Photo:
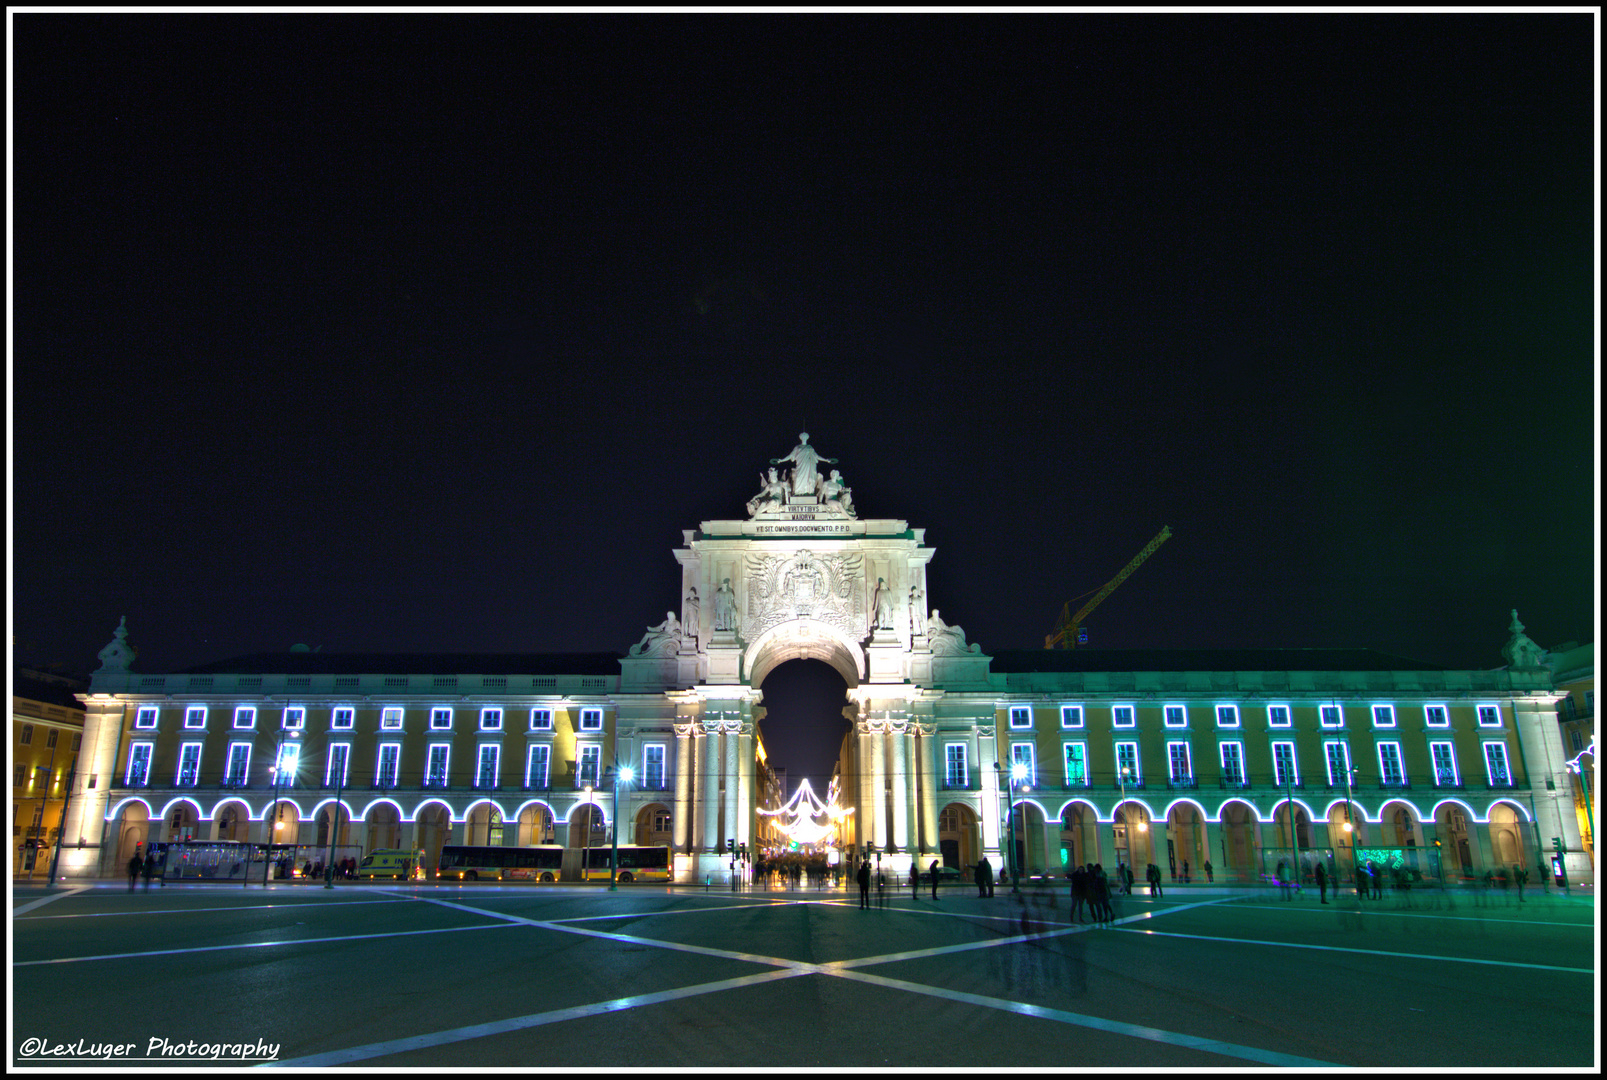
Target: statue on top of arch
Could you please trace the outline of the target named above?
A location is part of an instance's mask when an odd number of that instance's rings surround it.
[[[768,512],[786,512],[794,502],[812,510],[855,517],[851,489],[837,470],[830,470],[829,477],[822,477],[819,466],[838,464],[838,459],[823,458],[809,442],[809,434],[800,432],[798,445],[784,457],[770,460],[768,472],[760,474],[761,487],[759,493],[747,502],[749,517]],[[779,475],[777,467],[790,463],[792,467],[784,479]]]

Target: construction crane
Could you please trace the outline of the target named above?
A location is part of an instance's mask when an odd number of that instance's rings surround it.
[[[1144,549],[1137,555],[1114,577],[1107,583],[1074,615],[1070,614],[1070,601],[1064,605],[1052,634],[1045,636],[1045,649],[1063,648],[1069,650],[1075,648],[1086,616],[1095,608],[1172,535],[1169,527],[1163,527]]]

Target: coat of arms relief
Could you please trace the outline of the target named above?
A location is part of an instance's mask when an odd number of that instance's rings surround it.
[[[779,624],[798,619],[810,619],[826,623],[856,641],[868,634],[862,575],[863,557],[858,554],[816,554],[804,549],[791,555],[747,556],[747,610],[742,629],[744,639],[752,641]]]

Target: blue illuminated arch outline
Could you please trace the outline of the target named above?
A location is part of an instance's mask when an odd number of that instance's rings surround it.
[[[1286,797],[1278,799],[1274,802],[1268,814],[1261,819],[1263,823],[1273,823],[1277,821],[1276,814],[1277,810],[1287,804],[1298,807],[1307,813],[1308,820],[1314,824],[1319,818],[1305,800]],[[1340,804],[1345,800],[1339,800]],[[1327,821],[1326,816],[1322,820]]]
[[[1189,805],[1195,808],[1198,812],[1202,821],[1208,822],[1212,819],[1203,804],[1196,799],[1188,797],[1179,797],[1172,800],[1167,806],[1164,821],[1169,821],[1173,809],[1180,805]]]
[[[547,801],[542,799],[527,799],[515,809],[512,820],[517,822],[527,808],[534,806],[539,806],[545,809],[549,816],[556,822],[559,817],[552,805]],[[504,814],[505,822],[509,817]]]
[[[451,806],[442,799],[434,798],[427,798],[416,805],[409,820],[414,823],[418,823],[421,812],[427,807],[433,804],[441,806],[446,812],[448,824],[461,820],[453,816]]]
[[[213,806],[208,820],[216,821],[220,810],[229,803],[237,803],[245,809],[248,821],[257,821],[261,820],[260,814],[253,814],[249,805],[244,799],[238,796],[230,795],[219,799]]]
[[[362,819],[366,822],[371,811],[377,806],[387,804],[393,807],[397,812],[399,820],[407,820],[407,816],[400,804],[391,798],[382,796],[372,800],[363,808]]]
[[[126,797],[114,805],[107,811],[104,820],[113,821],[129,803],[138,802],[145,808],[148,820],[154,819],[155,813],[150,802],[141,796],[134,795]]]
[[[194,798],[187,796],[176,796],[165,805],[158,816],[165,819],[168,812],[176,805],[182,803],[188,803],[195,809],[198,821],[204,817],[199,802]]]
[[[1112,806],[1109,816],[1097,819],[1105,823],[1114,823],[1116,812],[1128,804],[1132,804],[1141,808],[1147,816],[1145,820],[1152,822],[1156,819],[1156,815],[1152,807],[1144,800],[1135,796],[1129,795]]]
[[[1471,805],[1462,799],[1446,797],[1438,800],[1434,803],[1430,813],[1425,820],[1429,820],[1437,822],[1439,809],[1450,804],[1459,807],[1465,811],[1469,819],[1476,822],[1488,819],[1481,819]]]
[[[1018,810],[1028,805],[1036,807],[1044,818],[1046,824],[1049,819],[1045,807],[1038,800],[1031,798],[1018,798],[1014,800],[1014,807]]]
[[[1379,806],[1378,813],[1378,824],[1387,824],[1386,817],[1391,807],[1399,805],[1409,810],[1418,825],[1423,824],[1423,819],[1417,806],[1404,797],[1395,796],[1388,799]]]
[[[305,820],[308,816],[296,799],[282,792],[276,800],[270,800],[266,805],[264,813],[270,813],[275,806],[282,807],[288,805],[296,811],[298,821]]]
[[[581,798],[576,800],[562,819],[567,826],[571,823],[573,817],[580,807],[590,805],[596,807],[601,815],[605,826],[610,824],[607,806],[603,803],[594,799]]]
[[[1098,808],[1093,802],[1086,798],[1075,797],[1066,800],[1061,806],[1056,819],[1064,825],[1066,811],[1074,805],[1082,805],[1092,812],[1095,821],[1099,821]]]
[[[1218,805],[1216,815],[1205,820],[1220,823],[1222,810],[1231,804],[1237,803],[1244,806],[1248,809],[1255,820],[1260,821],[1261,817],[1259,810],[1247,799],[1239,797],[1232,797],[1224,800]]]
[[[329,797],[321,800],[313,806],[308,816],[315,818],[323,808],[337,802],[335,798]],[[351,805],[342,797],[338,802],[348,815],[350,821],[354,822],[357,820]]]
[[[505,824],[507,820],[507,814],[502,804],[488,797],[481,797],[470,803],[463,811],[463,820],[466,821],[475,809],[482,804],[490,806],[502,815]]]
[[[1502,797],[1491,802],[1486,810],[1485,818],[1472,818],[1472,820],[1479,821],[1487,824],[1491,823],[1489,813],[1498,805],[1506,805],[1512,807],[1525,823],[1533,822],[1533,818],[1522,806],[1513,800]]]

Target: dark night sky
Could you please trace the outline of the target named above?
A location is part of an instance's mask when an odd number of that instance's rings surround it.
[[[332,651],[622,651],[677,601],[680,530],[741,513],[761,467],[807,431],[852,484],[861,516],[899,517],[928,530],[931,603],[988,651],[1039,646],[1064,600],[1100,586],[1165,524],[1176,534],[1089,622],[1094,648],[1365,646],[1457,666],[1496,667],[1513,606],[1542,645],[1594,638],[1597,462],[1593,305],[1593,17],[1582,15],[502,16],[16,14],[13,21],[13,629],[19,658],[88,670],[122,614],[147,672],[306,643]],[[768,733],[774,759],[819,774],[818,754]]]

